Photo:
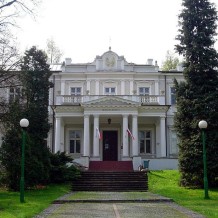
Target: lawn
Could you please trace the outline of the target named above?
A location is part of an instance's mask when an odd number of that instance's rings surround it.
[[[205,216],[209,218],[217,218],[218,216],[218,189],[209,190],[209,194],[210,198],[209,200],[204,199],[204,190],[202,189],[189,189],[182,187],[179,186],[179,172],[175,170],[166,170],[164,171],[151,171],[149,174],[149,191],[167,197],[171,198],[177,203],[180,205],[190,209],[204,215]]]
[[[25,191],[25,203],[20,203],[20,196],[19,192],[11,192],[1,189],[0,190],[0,217],[5,218],[31,218],[42,211],[50,205],[52,201],[70,191],[70,185],[51,185],[42,190],[37,190]]]

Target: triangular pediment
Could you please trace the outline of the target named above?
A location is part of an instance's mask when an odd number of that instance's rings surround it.
[[[85,107],[94,106],[98,106],[96,107],[103,106],[113,107],[116,106],[137,106],[141,105],[137,102],[131,100],[125,99],[123,98],[125,97],[113,96],[99,96],[99,98],[95,100],[91,100],[86,102],[84,102],[80,105]]]

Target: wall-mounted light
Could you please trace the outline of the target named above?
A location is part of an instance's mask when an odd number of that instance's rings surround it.
[[[108,118],[108,124],[111,124],[111,118]]]

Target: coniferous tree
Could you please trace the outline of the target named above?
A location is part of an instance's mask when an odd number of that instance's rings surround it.
[[[216,31],[217,13],[214,5],[208,0],[183,0],[182,4],[183,8],[179,18],[180,29],[177,38],[180,42],[176,47],[177,52],[184,56],[184,75],[185,81],[179,84],[175,81],[177,100],[177,113],[175,117],[175,127],[180,140],[179,145],[180,150],[179,155],[179,166],[181,173],[181,184],[185,186],[203,187],[203,152],[201,134],[198,126],[198,122],[203,119],[208,122],[206,146],[207,150],[208,178],[209,186],[218,186],[217,176],[218,174],[218,74],[217,70],[218,66],[218,55],[214,47]]]
[[[4,168],[4,174],[2,175],[4,183],[6,184],[8,188],[12,190],[17,191],[19,190],[19,184],[21,172],[21,143],[22,133],[19,124],[21,117],[23,117],[23,111],[18,101],[17,101],[10,103],[8,111],[4,114],[3,119],[3,124],[5,132],[3,139],[3,142],[0,148],[0,159],[2,167],[3,170]]]
[[[28,128],[28,133],[31,139],[31,147],[28,154],[32,156],[30,160],[29,164],[33,166],[32,171],[33,182],[38,180],[38,183],[45,183],[49,178],[50,163],[49,158],[49,150],[46,141],[50,126],[48,118],[49,94],[49,90],[52,86],[52,83],[48,81],[51,74],[49,66],[47,63],[47,56],[42,50],[38,50],[36,47],[32,47],[32,48],[26,51],[21,65],[21,69],[22,73],[20,78],[22,82],[23,86],[23,91],[26,101],[26,109],[25,107],[26,118],[29,119],[30,124]]]

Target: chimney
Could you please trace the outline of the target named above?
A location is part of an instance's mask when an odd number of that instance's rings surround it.
[[[153,59],[147,59],[147,65],[153,65]]]
[[[70,58],[65,58],[65,65],[70,65],[72,61],[72,59]]]

